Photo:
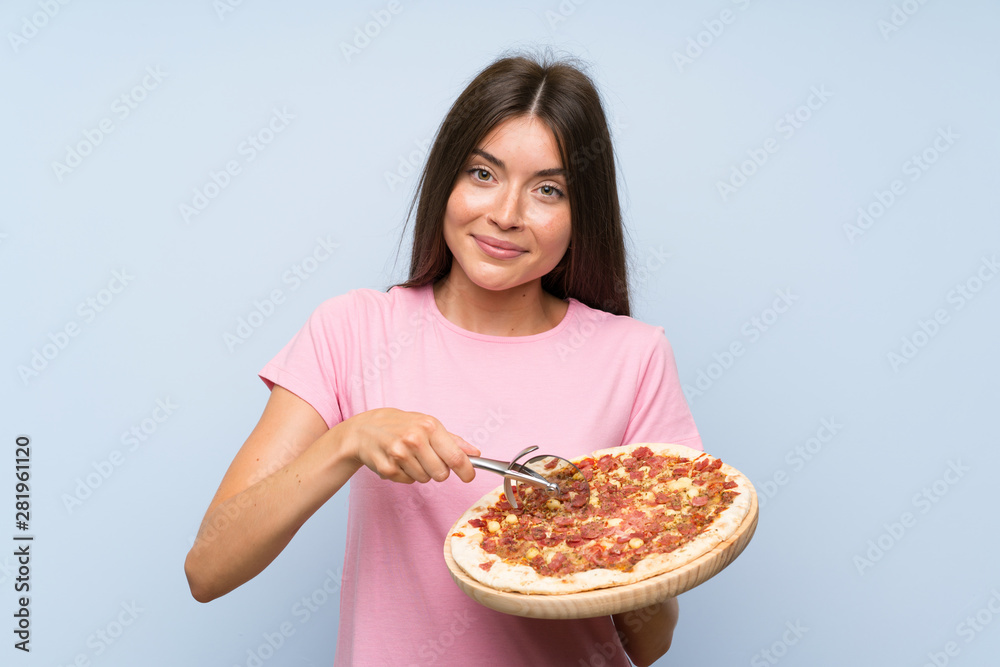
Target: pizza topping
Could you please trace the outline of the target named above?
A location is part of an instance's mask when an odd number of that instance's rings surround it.
[[[480,563],[479,566],[481,568],[485,571],[489,571],[492,567],[494,563],[494,561],[488,561],[486,562]]]
[[[552,574],[560,574],[564,572],[566,567],[571,564],[568,558],[563,552],[556,552],[548,564],[550,570]]]
[[[582,482],[555,478],[572,490],[561,502],[536,488],[523,485],[517,487],[519,509],[514,511],[504,496],[479,517],[467,523],[484,534],[482,548],[509,563],[527,565],[543,576],[569,574],[596,568],[607,568],[629,571],[650,552],[672,552],[703,531],[734,500],[737,484],[720,471],[721,461],[701,454],[694,462],[687,458],[655,453],[647,447],[638,447],[629,454],[585,458],[576,465],[590,483],[590,497],[581,493]]]

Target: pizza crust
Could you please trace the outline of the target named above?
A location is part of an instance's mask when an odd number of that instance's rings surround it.
[[[528,565],[504,562],[501,558],[482,549],[484,532],[467,524],[471,520],[479,518],[503,498],[503,486],[488,493],[467,510],[456,523],[449,535],[452,558],[461,569],[474,580],[493,589],[531,594],[558,595],[632,584],[676,569],[711,551],[736,533],[750,510],[753,488],[748,479],[724,462],[719,470],[737,485],[733,490],[738,492],[729,506],[718,515],[706,529],[674,551],[651,554],[636,563],[630,571],[600,568],[554,576],[541,575]],[[605,455],[618,456],[631,453],[641,447],[647,447],[656,454],[688,458],[693,462],[702,457],[715,458],[701,451],[681,445],[660,443],[635,443],[629,445],[599,450],[573,460],[578,462],[586,458],[598,459]],[[479,566],[491,563],[488,569]]]

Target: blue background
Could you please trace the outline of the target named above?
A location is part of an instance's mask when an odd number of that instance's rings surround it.
[[[3,286],[2,401],[4,544],[13,536],[13,440],[24,433],[32,439],[32,653],[17,652],[6,628],[2,664],[191,665],[277,665],[331,664],[336,638],[338,585],[346,513],[343,493],[321,509],[263,575],[206,607],[190,598],[181,565],[216,485],[263,408],[268,394],[256,374],[325,298],[359,287],[385,288],[405,275],[407,260],[403,223],[427,141],[467,80],[503,51],[524,48],[576,55],[589,62],[613,122],[630,243],[635,316],[666,328],[706,449],[745,472],[757,486],[762,503],[758,533],[743,556],[719,576],[681,597],[682,615],[666,665],[985,665],[1000,652],[1000,573],[996,565],[998,302],[997,122],[1000,6],[985,1],[616,3],[592,1],[506,5],[447,2],[362,3],[193,1],[160,3],[16,1],[3,7],[0,271]],[[16,601],[12,549],[0,556],[0,609],[10,625]],[[255,154],[243,143],[273,122],[279,131]],[[308,262],[320,238],[338,247],[325,262]],[[275,651],[259,650],[283,626],[290,631]],[[260,324],[235,345],[239,318]],[[197,191],[212,197],[192,216]],[[86,153],[64,170],[70,148]],[[282,303],[257,306],[278,289]],[[295,283],[295,266],[313,270]],[[234,160],[238,174],[218,176]]]

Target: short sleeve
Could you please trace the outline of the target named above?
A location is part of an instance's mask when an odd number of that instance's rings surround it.
[[[623,444],[639,442],[660,442],[685,445],[699,450],[703,449],[700,436],[682,390],[672,349],[661,327],[654,327],[654,335],[643,367],[640,373],[634,402]]]
[[[329,428],[344,420],[340,405],[341,384],[338,380],[338,372],[343,364],[345,336],[350,320],[351,302],[347,294],[327,301],[314,311],[305,324],[284,348],[260,371],[259,376],[271,390],[275,384],[281,386],[307,402],[322,416]]]

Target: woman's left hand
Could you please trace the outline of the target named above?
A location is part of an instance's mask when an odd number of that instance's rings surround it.
[[[613,620],[627,654],[636,667],[647,667],[665,654],[670,647],[674,630],[679,616],[679,606],[676,598],[669,598],[663,602],[628,612],[612,615]]]

